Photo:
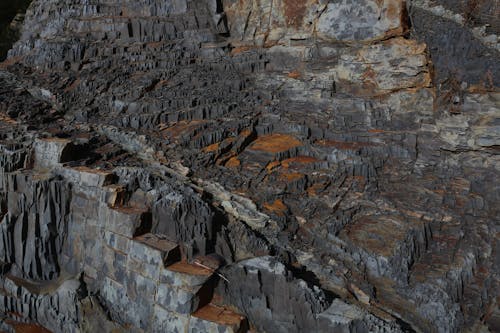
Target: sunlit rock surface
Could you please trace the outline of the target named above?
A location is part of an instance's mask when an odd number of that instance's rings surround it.
[[[164,0],[116,1],[36,0],[29,6],[20,39],[0,66],[0,273],[0,330],[11,332],[34,329],[56,332],[432,332],[498,331],[500,186],[500,119],[498,23],[489,4],[451,6],[449,1],[349,0]]]

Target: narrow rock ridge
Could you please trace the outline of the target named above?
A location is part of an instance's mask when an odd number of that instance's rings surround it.
[[[500,109],[497,22],[492,5],[462,0],[454,9],[448,0],[426,1],[378,0],[347,1],[307,0],[148,0],[132,1],[34,0],[28,8],[21,36],[0,68],[0,331],[20,332],[24,329],[57,332],[435,332],[495,331],[500,330],[499,289]]]

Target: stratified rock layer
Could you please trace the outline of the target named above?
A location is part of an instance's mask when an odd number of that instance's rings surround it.
[[[22,35],[0,67],[0,205],[1,329],[8,331],[39,327],[55,332],[127,331],[132,332],[418,332],[498,331],[499,258],[500,146],[498,75],[498,39],[491,27],[498,22],[480,13],[492,12],[487,5],[462,12],[444,0],[430,6],[426,1],[226,0],[113,1],[48,0],[31,3]]]

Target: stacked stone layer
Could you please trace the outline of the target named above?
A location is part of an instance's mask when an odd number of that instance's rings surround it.
[[[10,330],[21,324],[37,324],[55,332],[105,330],[140,332],[246,332],[342,332],[459,331],[498,328],[498,235],[500,194],[498,52],[493,36],[478,32],[487,16],[475,21],[459,20],[492,10],[487,8],[455,18],[448,7],[426,9],[422,1],[224,0],[116,1],[50,0],[31,3],[22,36],[0,68],[1,207],[0,248],[4,328]],[[465,55],[456,50],[467,43]]]

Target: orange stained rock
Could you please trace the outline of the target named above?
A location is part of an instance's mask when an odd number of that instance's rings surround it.
[[[165,42],[159,41],[155,41],[157,42],[146,42],[145,45],[149,48],[157,48],[165,44],[163,43]]]
[[[316,196],[318,191],[323,189],[324,188],[324,184],[318,183],[317,184],[313,184],[313,185],[307,188],[307,190],[306,190],[309,196]]]
[[[245,318],[241,315],[234,312],[225,307],[221,307],[213,304],[209,304],[194,312],[193,316],[201,319],[213,322],[223,325],[237,325],[241,323]]]
[[[11,124],[17,124],[17,121],[12,118],[6,114],[0,113],[0,122]]]
[[[402,35],[406,28],[407,28],[405,15],[405,11],[403,7],[404,5],[402,1],[388,1],[387,6],[385,14],[388,20],[393,21],[397,21],[399,18],[400,24],[392,29],[387,30],[384,34],[385,38],[393,37]]]
[[[277,167],[281,165],[281,162],[277,161],[273,161],[269,163],[266,167],[266,170],[267,168],[268,172],[270,172],[276,168]]]
[[[194,120],[192,121],[181,121],[163,131],[166,136],[176,139],[177,138],[183,134],[191,131],[191,132],[200,125],[206,122],[207,121],[199,120]]]
[[[236,157],[232,157],[226,162],[225,166],[231,168],[240,166],[241,164],[240,160]]]
[[[312,2],[305,0],[283,0],[285,18],[288,25],[296,28],[300,28],[303,22],[304,18],[306,14],[306,10],[310,4],[307,2]]]
[[[483,82],[482,84],[478,84],[470,85],[468,89],[467,87],[467,92],[477,94],[486,94],[494,92],[496,93],[500,92],[500,88],[499,87],[491,86],[486,86]]]
[[[282,167],[288,168],[292,165],[297,164],[309,164],[314,163],[319,161],[319,160],[313,157],[307,156],[299,156],[291,158],[285,160],[282,162],[280,163],[284,166]]]
[[[255,48],[255,46],[251,46],[252,45],[248,46],[243,46],[237,47],[231,50],[231,55],[237,55],[250,50]]]
[[[407,235],[410,225],[403,220],[395,216],[366,216],[359,219],[355,222],[351,224],[341,232],[354,243],[363,248],[371,252],[387,257],[392,256],[398,245]],[[413,224],[420,223],[422,222],[420,221],[413,220]]]
[[[297,79],[301,77],[301,73],[297,71],[293,71],[289,73],[288,73],[287,77],[288,75],[288,77],[293,79]]]
[[[386,131],[387,130],[379,129],[369,129],[368,132],[371,133],[385,133]]]
[[[250,136],[253,132],[253,131],[249,129],[245,129],[243,130],[239,133],[240,138],[241,137],[246,137]]]
[[[250,149],[253,150],[275,153],[286,151],[293,148],[299,147],[303,145],[298,139],[291,135],[285,134],[273,134],[269,135],[265,135],[260,137],[251,145]]]
[[[280,216],[284,216],[288,208],[283,202],[281,199],[277,199],[272,203],[264,203],[263,206],[265,209],[276,214]]]
[[[387,4],[387,10],[385,14],[390,20],[393,20],[398,18],[401,17],[402,13],[402,2],[400,1],[389,1]]]
[[[406,39],[402,37],[398,37],[393,39],[384,41],[384,44],[393,46],[397,46],[401,53],[409,55],[416,54],[425,54],[427,48],[427,44],[419,42],[415,40]],[[359,52],[363,55],[364,51]]]
[[[361,79],[366,82],[372,84],[377,85],[376,78],[377,78],[377,74],[374,69],[370,66],[368,65],[367,67],[361,76]]]
[[[284,173],[280,175],[280,177],[281,179],[287,182],[292,182],[300,179],[304,177],[304,174],[300,173]]]
[[[8,323],[13,326],[16,333],[50,333],[52,332],[48,330],[41,326],[35,324],[17,323]]]
[[[191,264],[185,261],[181,261],[173,264],[167,267],[168,270],[175,272],[193,275],[209,276],[213,274],[213,271],[204,267],[195,264]]]
[[[206,153],[213,152],[217,151],[220,145],[220,143],[215,143],[213,144],[212,144],[202,149],[202,151]]]

